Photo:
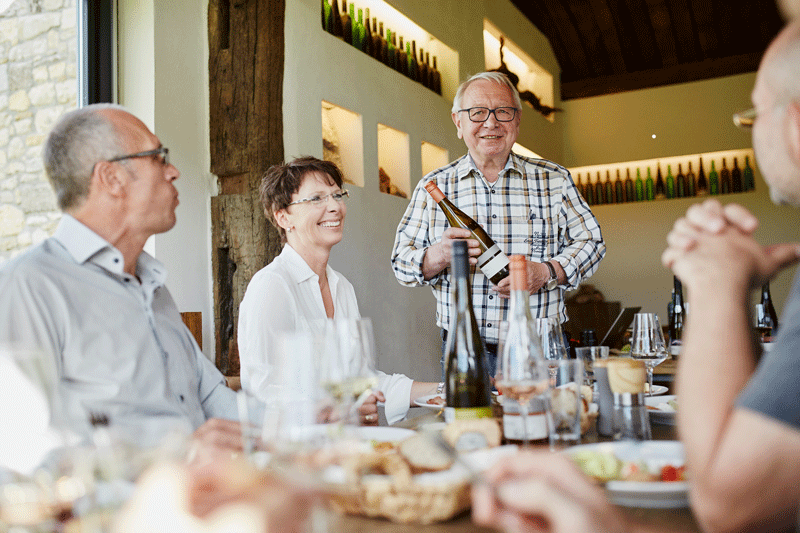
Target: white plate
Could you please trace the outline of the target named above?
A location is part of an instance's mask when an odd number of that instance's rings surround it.
[[[360,426],[355,429],[359,437],[365,440],[381,442],[394,442],[401,441],[415,434],[414,430],[403,428],[375,426]]]
[[[416,406],[437,410],[443,409],[444,405],[440,405],[428,404],[427,401],[433,398],[438,397],[444,399],[444,394],[434,394],[432,395],[428,395],[417,398],[414,402]]]
[[[663,395],[665,396],[651,397],[645,397],[645,402],[648,407],[655,407],[656,409],[648,409],[651,421],[656,423],[668,425],[675,425],[676,421],[676,411],[671,409],[667,404],[670,400],[676,399],[676,395]]]
[[[613,503],[628,507],[653,508],[683,508],[689,506],[688,495],[688,483],[684,481],[672,482],[653,482],[611,481],[606,484],[606,491]],[[625,461],[643,461],[651,471],[656,472],[666,465],[682,466],[685,460],[683,446],[679,441],[621,441],[581,445],[569,448],[566,453],[571,454],[582,451],[608,452]]]
[[[665,394],[668,390],[667,386],[653,385],[652,390],[652,395],[655,396]]]

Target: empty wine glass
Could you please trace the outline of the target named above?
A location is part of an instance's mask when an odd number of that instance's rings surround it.
[[[500,324],[498,350],[498,362],[495,377],[495,386],[506,400],[513,400],[519,405],[522,428],[523,447],[528,446],[529,436],[527,424],[531,399],[544,394],[548,389],[548,371],[543,361],[541,345],[537,334],[527,321],[505,321]]]
[[[631,358],[644,361],[646,367],[649,390],[647,395],[652,397],[653,383],[653,368],[668,358],[668,354],[661,326],[657,315],[653,313],[638,313],[634,316],[631,343]]]
[[[548,366],[551,386],[555,386],[557,368],[557,364],[552,362],[568,358],[568,355],[560,323],[557,317],[536,318],[537,332],[541,339],[543,357],[546,362],[551,362]]]

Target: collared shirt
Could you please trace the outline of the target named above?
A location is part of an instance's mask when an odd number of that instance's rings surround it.
[[[223,376],[203,354],[182,321],[178,310],[164,283],[167,273],[162,264],[143,251],[138,258],[135,278],[124,271],[122,253],[74,218],[64,214],[54,236],[3,266],[0,271],[0,345],[42,351],[52,362],[60,383],[68,426],[79,435],[89,436],[88,417],[91,412],[105,413],[124,437],[146,446],[157,444],[169,430],[193,431],[211,417],[237,419],[235,393],[225,385]]]
[[[259,393],[268,389],[282,349],[276,345],[284,332],[306,331],[322,333],[327,317],[319,285],[319,277],[288,243],[279,255],[268,265],[255,274],[249,284],[239,309],[238,330],[238,342],[243,389]],[[388,375],[380,372],[378,388],[386,395],[385,413],[388,422],[393,423],[403,418],[408,410],[412,380],[401,374]],[[334,319],[361,318],[354,289],[344,276],[327,266],[326,271],[334,307]],[[304,354],[310,358],[314,354]]]
[[[436,322],[438,326],[446,329],[452,316],[451,283],[448,267],[428,281],[423,279],[422,262],[428,247],[440,241],[443,233],[449,226],[445,216],[423,187],[426,182],[434,181],[450,201],[481,225],[507,255],[519,254],[536,263],[555,259],[566,272],[566,284],[549,291],[543,289],[532,295],[530,301],[532,314],[536,317],[558,316],[563,323],[567,318],[563,297],[564,291],[576,288],[580,282],[593,274],[605,254],[605,247],[598,222],[578,192],[567,169],[552,162],[520,156],[512,153],[495,184],[488,183],[474,164],[469,154],[429,174],[419,182],[398,228],[391,261],[395,275],[400,283],[409,286],[430,285],[437,300]],[[474,269],[472,280],[473,306],[484,342],[497,343],[499,323],[506,318],[508,304],[490,289],[491,283],[479,269]]]

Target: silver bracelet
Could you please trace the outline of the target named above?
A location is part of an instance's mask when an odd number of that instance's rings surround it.
[[[445,382],[440,382],[437,387],[436,393],[438,394],[442,394],[444,391]]]

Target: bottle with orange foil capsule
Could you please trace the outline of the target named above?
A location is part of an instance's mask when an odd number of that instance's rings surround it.
[[[487,278],[496,285],[503,279],[509,275],[509,259],[483,228],[479,224],[457,207],[445,196],[434,182],[431,181],[425,184],[425,188],[443,212],[449,223],[453,227],[468,229],[472,233],[471,238],[477,240],[482,253],[478,258],[478,266]]]

